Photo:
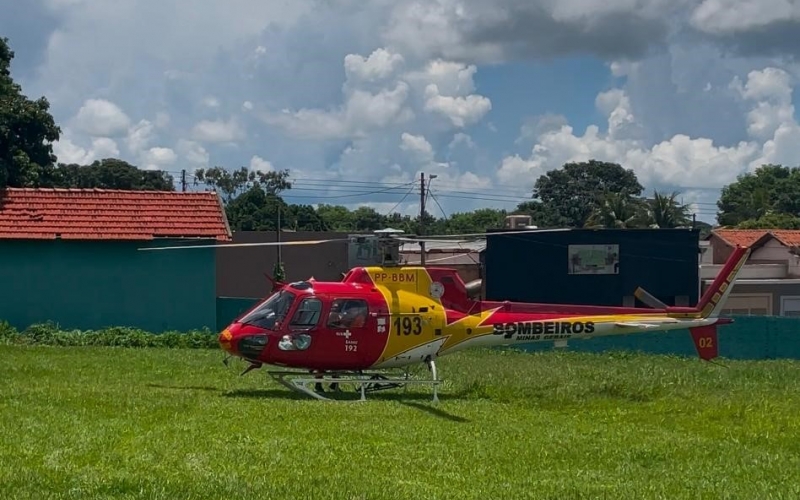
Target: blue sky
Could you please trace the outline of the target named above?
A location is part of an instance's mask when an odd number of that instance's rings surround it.
[[[794,36],[800,16],[780,0],[745,1],[741,0],[563,0],[498,0],[490,4],[476,0],[233,0],[205,3],[202,10],[180,0],[0,0],[0,35],[8,37],[16,56],[11,71],[30,97],[47,96],[64,133],[55,150],[61,162],[87,163],[103,157],[120,157],[144,168],[178,172],[211,166],[290,170],[296,187],[286,194],[289,202],[343,204],[414,213],[418,206],[413,184],[420,172],[437,175],[431,190],[445,214],[482,207],[512,207],[529,196],[536,178],[568,161],[595,159],[616,162],[634,170],[647,190],[679,191],[701,219],[712,222],[719,189],[740,174],[768,162],[796,165],[800,150],[800,129],[795,111],[798,69]]]

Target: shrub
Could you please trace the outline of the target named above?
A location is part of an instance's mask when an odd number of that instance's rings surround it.
[[[196,330],[185,332],[172,331],[160,333],[154,333],[130,327],[112,327],[96,330],[62,330],[57,324],[50,322],[34,324],[20,332],[4,321],[0,323],[0,344],[9,345],[84,346],[122,347],[145,348],[173,348],[214,349],[218,348],[217,335],[209,329]]]

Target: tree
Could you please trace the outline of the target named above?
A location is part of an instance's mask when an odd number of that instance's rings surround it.
[[[724,187],[717,205],[719,210],[717,216],[719,224],[725,226],[736,226],[745,223],[750,227],[756,227],[763,218],[771,214],[783,214],[795,217],[800,217],[800,168],[793,168],[772,164],[765,164],[755,170],[738,176],[736,181]],[[777,219],[772,218],[772,224]]]
[[[735,227],[743,229],[800,229],[800,218],[789,214],[781,213],[769,213],[757,219],[750,219],[740,223]]]
[[[644,188],[638,181],[634,172],[615,163],[591,160],[587,162],[565,164],[562,169],[553,170],[542,176],[535,183],[533,197],[539,200],[551,210],[569,227],[583,227],[606,193],[616,193],[624,197],[640,196]]]
[[[281,215],[288,213],[288,205],[276,194],[268,193],[259,186],[253,185],[249,189],[226,204],[226,212],[232,231],[274,231],[278,229],[279,211]],[[280,228],[290,228],[290,222],[284,217],[280,217]]]
[[[44,96],[33,102],[23,94],[21,86],[15,83],[11,77],[10,66],[15,54],[10,48],[7,38],[0,38],[0,187],[37,187],[52,174],[56,158],[51,144],[59,139],[61,131],[49,112],[49,102]]]
[[[216,166],[208,169],[199,169],[195,171],[195,176],[198,182],[206,183],[222,194],[223,199],[226,204],[231,202],[235,198],[254,187],[261,189],[266,193],[276,195],[285,190],[291,188],[292,184],[288,180],[289,174],[288,170],[263,172],[250,170],[243,166],[232,172],[221,167]]]
[[[320,204],[316,210],[317,215],[321,218],[326,227],[334,231],[349,231],[353,229],[352,216],[351,211],[345,207],[340,205],[334,205]]]
[[[485,208],[475,210],[471,212],[457,213],[452,214],[447,220],[445,224],[447,234],[472,233],[484,232],[490,229],[502,228],[504,224],[507,211],[500,209]]]
[[[685,227],[691,225],[690,211],[688,205],[681,204],[677,198],[679,193],[673,192],[668,195],[663,195],[654,190],[654,196],[644,202],[644,214],[645,224],[654,228],[672,228]]]
[[[630,228],[641,227],[644,209],[642,200],[624,194],[612,192],[608,192],[601,196],[599,201],[594,208],[587,220],[584,227],[597,228]]]
[[[550,205],[545,204],[540,201],[534,200],[520,203],[512,214],[515,215],[529,215],[531,218],[531,224],[540,228],[559,228],[568,226],[570,221],[557,212],[555,208]]]
[[[59,164],[48,181],[42,183],[42,187],[79,188],[93,188],[131,190],[141,190],[174,191],[174,178],[169,174],[161,171],[143,170],[122,160],[111,158],[107,158],[84,166],[73,164]]]

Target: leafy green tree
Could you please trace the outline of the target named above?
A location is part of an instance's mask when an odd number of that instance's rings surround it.
[[[51,176],[56,161],[52,144],[59,139],[61,131],[50,114],[48,101],[44,96],[34,101],[27,98],[22,92],[21,86],[13,81],[10,69],[14,54],[9,45],[7,38],[0,38],[0,187],[38,187]]]
[[[91,165],[59,164],[48,181],[43,183],[43,187],[80,188],[93,188],[131,190],[141,190],[174,191],[174,179],[170,174],[159,171],[143,170],[123,160],[111,158],[95,161]]]
[[[619,193],[609,192],[602,195],[589,216],[584,227],[597,228],[632,228],[641,227],[644,204],[641,199]]]
[[[291,222],[283,215],[289,213],[288,206],[283,199],[274,194],[265,192],[260,186],[253,185],[247,191],[232,199],[226,205],[226,212],[232,231],[274,231],[278,229],[279,213],[280,215],[280,229],[290,228]]]
[[[738,176],[736,181],[724,187],[717,205],[719,210],[717,216],[719,224],[725,226],[736,226],[746,222],[751,226],[769,214],[784,214],[796,217],[800,216],[800,168],[792,168],[780,165],[766,164],[753,171]]]
[[[567,163],[560,169],[552,170],[538,179],[534,187],[533,198],[537,199],[555,213],[554,220],[547,220],[548,226],[563,221],[568,227],[583,227],[606,193],[615,193],[624,197],[635,197],[640,195],[644,188],[638,181],[634,172],[615,163],[603,162],[594,159],[587,162]]]
[[[735,227],[743,229],[800,229],[800,217],[784,213],[768,213],[757,219],[750,219],[740,223]]]
[[[299,205],[289,204],[286,213],[281,215],[285,220],[284,227],[288,227],[296,231],[326,231],[331,230],[324,220],[312,205]]]
[[[475,210],[471,212],[455,213],[449,216],[445,224],[446,226],[445,234],[473,233],[484,232],[490,229],[503,228],[507,211],[500,209],[484,208]]]
[[[537,200],[524,202],[519,204],[513,213],[516,215],[529,215],[531,218],[531,224],[540,228],[558,228],[570,226],[571,221],[559,213],[556,208],[551,205],[543,203]]]
[[[686,227],[691,225],[691,221],[690,210],[688,206],[680,203],[678,199],[679,194],[676,192],[671,192],[668,196],[655,191],[653,198],[647,199],[643,204],[645,224],[654,228],[671,228]]]
[[[345,207],[340,205],[319,204],[316,210],[317,215],[321,218],[324,224],[333,231],[347,231],[352,230],[353,227],[351,211]]]
[[[208,169],[199,169],[194,172],[197,183],[205,183],[220,192],[225,203],[230,203],[233,199],[255,187],[262,190],[268,194],[277,194],[292,187],[292,183],[288,180],[289,170],[263,172],[250,170],[242,166],[238,170],[230,171],[222,167],[216,166]]]

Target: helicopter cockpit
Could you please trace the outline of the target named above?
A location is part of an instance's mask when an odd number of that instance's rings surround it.
[[[277,330],[283,322],[296,299],[296,295],[292,292],[284,288],[275,293],[251,311],[241,318],[238,322],[242,324],[249,325],[268,330]]]

